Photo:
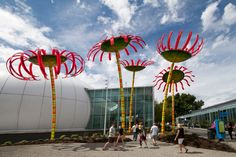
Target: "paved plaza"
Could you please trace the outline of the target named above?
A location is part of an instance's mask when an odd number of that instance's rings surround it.
[[[12,146],[0,147],[0,157],[133,157],[147,157],[152,156],[169,157],[188,156],[195,157],[193,156],[202,157],[235,157],[236,153],[231,153],[220,151],[210,150],[198,148],[188,147],[189,151],[188,153],[179,154],[178,145],[168,144],[169,143],[158,142],[158,146],[152,146],[149,140],[148,142],[148,148],[139,148],[138,142],[130,142],[126,143],[124,147],[120,145],[116,151],[112,148],[110,148],[106,151],[103,151],[102,148],[104,144],[102,143],[75,143],[53,144],[27,145],[19,146]],[[234,146],[236,142],[231,142]]]

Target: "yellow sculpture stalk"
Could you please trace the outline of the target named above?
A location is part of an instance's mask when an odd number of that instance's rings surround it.
[[[56,99],[55,84],[54,77],[52,68],[50,65],[49,69],[50,75],[51,84],[52,96],[52,121],[51,132],[51,136],[50,140],[54,140],[55,138],[56,121]]]
[[[172,97],[172,134],[174,134],[175,130],[175,122],[174,109],[174,103],[175,105],[174,99],[175,101],[174,96],[174,80],[172,80],[172,85],[171,83],[172,87],[171,85]]]
[[[125,130],[125,111],[124,96],[124,91],[123,87],[122,74],[121,70],[119,57],[118,52],[116,52],[116,56],[118,71],[119,76],[120,88],[120,97],[121,103],[120,101],[121,107],[121,124],[123,125],[121,125],[124,130]]]
[[[161,130],[161,134],[164,135],[165,131],[165,109],[167,101],[168,88],[171,81],[172,73],[174,65],[174,61],[171,65],[170,71],[169,72],[167,81],[164,95],[164,100],[162,108],[162,123]]]
[[[132,87],[131,89],[130,100],[130,108],[129,112],[130,110],[129,115],[129,133],[131,133],[131,128],[132,128],[131,124],[132,120],[132,104],[133,100],[134,86],[135,75],[135,71],[133,71]]]

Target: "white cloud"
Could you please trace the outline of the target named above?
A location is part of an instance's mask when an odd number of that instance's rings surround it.
[[[80,0],[76,0],[76,4],[80,4],[81,1]]]
[[[160,5],[158,1],[159,0],[145,0],[143,1],[145,5],[146,4],[150,5],[155,8],[159,7]]]
[[[120,29],[125,28],[132,28],[130,23],[133,16],[135,12],[136,8],[137,7],[131,4],[130,4],[128,0],[118,0],[120,1],[112,0],[101,0],[101,2],[112,10],[118,17],[118,19],[115,19],[113,20],[112,29],[114,32],[115,33],[119,32]]]
[[[45,34],[50,32],[51,28],[45,26],[41,27],[37,27],[33,22],[27,21],[21,17],[9,11],[2,8],[0,8],[1,21],[0,24],[0,39],[1,39],[7,43],[16,46],[20,47],[35,48],[43,46],[57,46],[57,44],[53,41],[48,38]]]
[[[222,19],[225,24],[230,26],[231,25],[236,24],[236,5],[234,5],[231,3],[230,3],[226,5],[224,9],[224,13]]]
[[[179,13],[182,12],[182,8],[185,4],[184,1],[180,0],[164,0],[166,6],[167,6],[168,11],[166,14],[165,12],[162,18],[161,17],[161,22],[159,23],[163,24],[175,22],[183,22],[185,19],[184,18],[179,16]]]
[[[25,0],[15,0],[16,8],[15,8],[19,13],[21,11],[27,14],[31,13],[32,9],[32,8],[25,4]]]
[[[220,3],[220,1],[216,1],[208,5],[201,15],[202,24],[203,28],[203,31],[220,31],[229,32],[231,26],[235,24],[236,24],[236,6],[231,3],[230,3],[225,6],[223,15],[220,17],[217,16],[217,13],[219,13],[219,9],[218,6]]]
[[[97,21],[103,24],[107,24],[111,23],[111,18],[110,17],[98,16],[97,19]]]

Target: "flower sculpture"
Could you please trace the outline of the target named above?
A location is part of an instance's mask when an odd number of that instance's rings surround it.
[[[192,75],[192,71],[188,71],[188,70],[186,67],[180,66],[181,67],[175,66],[173,69],[171,77],[171,82],[169,85],[169,92],[172,92],[172,133],[174,133],[175,125],[174,108],[174,87],[177,93],[178,91],[178,86],[181,86],[182,90],[184,90],[184,87],[183,82],[184,82],[189,86],[190,86],[189,81],[194,82],[192,78],[196,76]],[[158,91],[163,85],[163,93],[167,87],[167,81],[170,69],[170,67],[167,68],[169,69],[163,69],[156,77],[155,75],[155,80],[152,82],[155,82],[155,85],[153,86],[158,86]]]
[[[168,36],[166,45],[164,44],[165,34],[158,40],[157,46],[157,50],[160,55],[164,57],[163,58],[172,63],[170,69],[167,80],[167,85],[165,89],[163,106],[162,109],[162,122],[161,133],[164,134],[165,120],[165,109],[167,96],[169,84],[170,84],[172,72],[173,71],[174,63],[182,62],[187,60],[192,57],[198,54],[201,50],[203,46],[204,41],[203,40],[199,40],[199,35],[197,34],[195,39],[192,43],[194,44],[191,44],[192,32],[189,32],[188,36],[186,40],[182,46],[180,46],[180,42],[182,35],[182,31],[180,31],[175,41],[175,43],[172,47],[171,44],[171,40],[173,32],[170,32]]]
[[[116,57],[117,64],[119,77],[120,87],[121,111],[121,118],[122,128],[125,128],[125,113],[124,94],[123,85],[121,68],[120,65],[120,57],[121,49],[122,51],[123,49],[127,56],[128,55],[130,54],[130,49],[133,49],[136,53],[137,51],[136,45],[142,48],[145,46],[145,42],[144,41],[141,37],[137,36],[129,35],[122,35],[114,37],[113,35],[111,38],[109,38],[107,37],[94,45],[90,50],[87,56],[88,60],[92,59],[93,62],[98,54],[100,54],[99,58],[100,62],[102,62],[104,54],[107,53],[109,60],[111,60],[111,54],[114,53]]]
[[[126,70],[133,72],[132,86],[131,90],[130,99],[130,107],[129,112],[130,110],[129,117],[129,132],[131,132],[131,129],[132,125],[131,127],[132,117],[132,103],[133,99],[134,87],[135,73],[142,70],[146,68],[146,66],[151,65],[155,62],[151,61],[146,60],[142,61],[139,59],[136,63],[132,58],[129,63],[127,60],[123,60],[119,62],[124,66]]]
[[[53,48],[51,54],[47,54],[45,50],[43,49],[38,49],[34,51],[32,50],[28,50],[24,52],[20,52],[15,54],[7,60],[6,66],[9,73],[18,79],[23,80],[40,80],[39,76],[36,75],[34,69],[33,71],[34,65],[39,66],[39,68],[42,73],[44,78],[48,80],[48,75],[45,68],[48,67],[49,69],[49,73],[51,82],[52,100],[52,117],[51,140],[54,140],[55,135],[56,123],[56,99],[55,84],[55,80],[53,79],[56,79],[60,73],[62,68],[65,70],[65,76],[64,78],[77,76],[79,74],[84,70],[84,65],[85,63],[82,57],[76,53],[65,50],[61,51],[55,48]],[[18,67],[14,65],[18,64]]]

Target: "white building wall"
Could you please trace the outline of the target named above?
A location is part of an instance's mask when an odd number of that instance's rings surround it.
[[[1,76],[0,79],[0,133],[32,132],[45,132],[51,130],[51,87],[50,80],[32,81],[25,81],[19,80],[11,76]],[[89,120],[90,112],[90,101],[82,82],[77,78],[68,78],[66,79],[57,79],[55,83],[56,84],[57,104],[57,131],[69,131],[84,130]]]

